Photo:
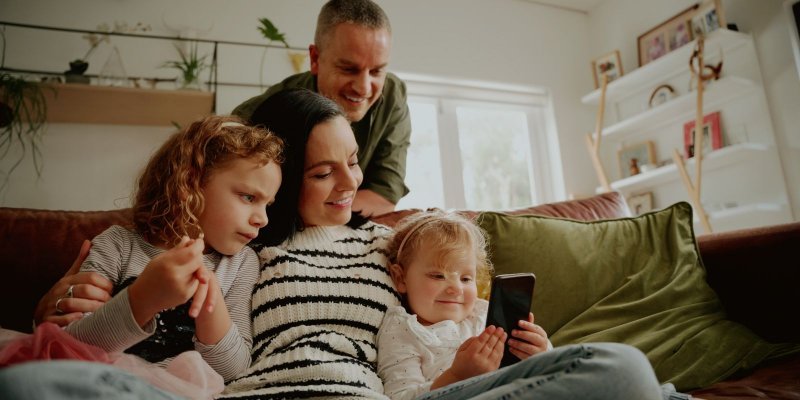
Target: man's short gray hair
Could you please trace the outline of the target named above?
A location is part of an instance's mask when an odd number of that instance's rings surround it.
[[[318,17],[314,42],[316,46],[321,48],[335,27],[342,23],[351,23],[373,29],[386,29],[391,35],[391,27],[387,16],[380,6],[370,0],[329,0],[322,8]]]

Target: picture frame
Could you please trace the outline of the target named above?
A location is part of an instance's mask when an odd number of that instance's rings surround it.
[[[789,20],[790,38],[798,76],[800,79],[800,0],[785,0],[784,7]]]
[[[694,39],[690,22],[696,11],[700,5],[696,4],[677,14],[641,35],[637,39],[639,66],[643,66],[680,47],[690,42]]]
[[[602,76],[608,76],[608,82],[615,80],[623,75],[623,71],[619,49],[606,54],[593,60],[591,64],[594,78],[595,88],[599,88],[601,83]]]
[[[727,26],[726,20],[720,0],[709,0],[699,5],[691,19],[690,24],[693,37],[696,37],[700,35],[706,35],[720,28],[726,28]]]
[[[649,109],[665,103],[675,97],[676,97],[676,91],[671,85],[667,84],[663,84],[656,87],[652,92],[649,98],[648,103]]]
[[[653,210],[653,196],[652,192],[647,192],[634,195],[627,198],[627,203],[629,208],[635,217],[645,213]]]
[[[655,146],[653,141],[646,141],[624,147],[618,151],[617,156],[620,178],[624,179],[639,173],[639,167],[643,165],[656,165],[657,163],[655,152]],[[637,161],[631,161],[635,159]]]
[[[703,153],[705,155],[712,151],[723,147],[720,119],[720,112],[718,111],[703,116],[703,134],[704,132],[703,142],[704,146]],[[694,157],[694,149],[695,119],[684,123],[684,156],[688,159]]]

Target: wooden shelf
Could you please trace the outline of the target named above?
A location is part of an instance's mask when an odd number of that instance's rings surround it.
[[[724,147],[709,153],[704,158],[704,162],[703,167],[706,172],[732,165],[744,162],[768,151],[771,147],[767,145],[758,143],[745,143]],[[623,179],[612,182],[611,185],[612,189],[620,191],[632,191],[657,186],[668,182],[680,180],[676,164],[671,164],[646,172],[642,173]],[[687,170],[694,171],[694,160],[690,159],[685,163]],[[599,187],[595,190],[599,193],[605,190],[601,187]]]
[[[763,226],[785,223],[790,216],[788,208],[786,204],[775,202],[762,202],[742,205],[708,212],[709,219],[713,226],[718,230],[731,230],[740,229],[748,227]],[[694,214],[694,221],[695,227],[699,227],[699,222]]]
[[[653,83],[666,80],[680,72],[687,69],[687,61],[691,55],[696,44],[696,39],[664,56],[641,67],[622,77],[609,83],[607,88],[606,97],[607,105],[628,96],[638,91],[643,87],[650,87]],[[752,40],[750,36],[746,34],[725,29],[718,29],[707,36],[705,43],[705,54],[714,55],[721,49],[726,54],[734,49],[747,43]],[[581,101],[585,104],[599,104],[600,90],[598,89],[582,97]]]
[[[604,138],[620,139],[632,134],[640,134],[645,130],[654,129],[677,120],[683,122],[693,117],[696,109],[696,92],[692,91],[660,105],[604,128],[602,133]],[[747,79],[732,76],[728,76],[717,81],[710,83],[704,94],[704,106],[708,109],[713,109],[725,102],[738,99],[758,87],[755,83]]]
[[[55,92],[46,89],[48,123],[74,123],[97,124],[128,125],[170,126],[176,123],[183,126],[212,113],[214,94],[210,92],[182,90],[164,90],[73,84],[55,84]]]

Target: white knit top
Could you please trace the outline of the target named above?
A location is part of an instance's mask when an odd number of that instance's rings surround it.
[[[261,274],[253,295],[253,361],[250,368],[226,387],[225,397],[264,398],[383,398],[383,386],[376,370],[376,336],[387,309],[400,303],[387,269],[386,246],[391,229],[371,222],[357,229],[344,226],[307,228],[277,247],[265,248],[260,254],[262,262]]]

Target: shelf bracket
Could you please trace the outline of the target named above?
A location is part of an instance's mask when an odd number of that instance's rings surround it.
[[[605,109],[605,100],[608,81],[608,76],[603,74],[602,79],[600,100],[596,120],[594,139],[592,133],[587,133],[586,140],[587,149],[590,155],[599,181],[605,191],[608,192],[612,191],[608,178],[600,158],[599,151],[602,135],[603,120]]]

